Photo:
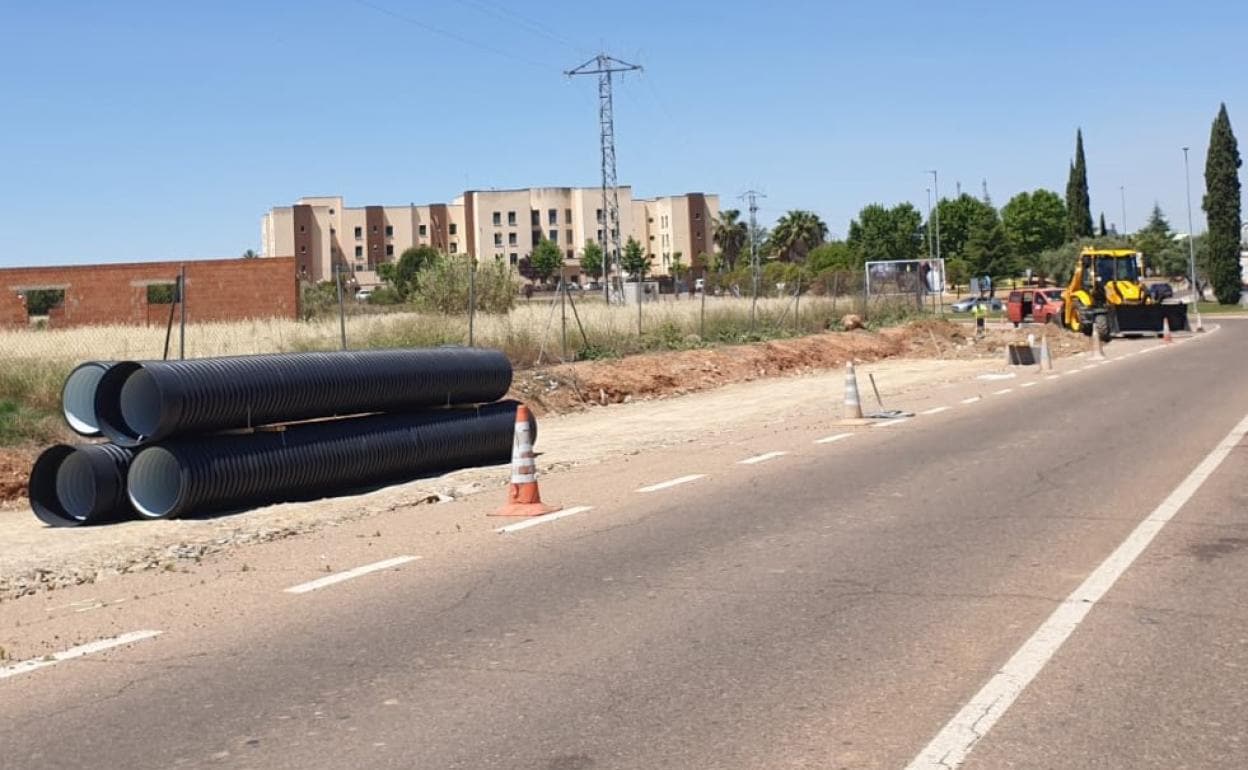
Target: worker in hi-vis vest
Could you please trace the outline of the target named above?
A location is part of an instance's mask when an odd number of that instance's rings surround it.
[[[975,319],[976,333],[976,337],[982,337],[984,333],[987,310],[986,303],[981,299],[976,301],[972,309],[973,315]]]

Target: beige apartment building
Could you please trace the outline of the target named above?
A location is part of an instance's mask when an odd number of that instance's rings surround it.
[[[470,254],[481,260],[491,258],[518,265],[544,237],[565,251],[564,276],[583,283],[595,277],[580,275],[579,254],[590,240],[606,245],[601,188],[546,187],[511,190],[467,191],[448,204],[346,207],[342,197],[307,197],[290,206],[273,208],[261,219],[262,256],[295,256],[298,273],[312,281],[332,280],[335,264],[352,273],[360,286],[378,284],[377,265],[396,260],[408,247],[428,245],[448,253]],[[634,200],[630,186],[619,187],[621,243],[635,237],[653,258],[653,274],[667,275],[677,254],[687,267],[698,254],[713,253],[714,220],[718,217],[718,196],[699,193]]]

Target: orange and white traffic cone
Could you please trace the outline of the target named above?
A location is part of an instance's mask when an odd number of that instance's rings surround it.
[[[535,457],[532,438],[529,409],[525,404],[519,404],[516,413],[512,463],[512,478],[509,486],[507,503],[490,516],[536,516],[559,511],[559,506],[547,506],[541,501],[537,477]]]
[[[1163,327],[1162,338],[1164,343],[1172,343],[1173,339],[1171,329],[1169,324],[1168,317],[1163,317]]]

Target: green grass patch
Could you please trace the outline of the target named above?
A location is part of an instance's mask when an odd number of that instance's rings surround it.
[[[1237,304],[1227,305],[1222,305],[1216,302],[1202,301],[1198,303],[1198,310],[1203,315],[1233,314],[1238,313],[1248,313],[1248,309]]]

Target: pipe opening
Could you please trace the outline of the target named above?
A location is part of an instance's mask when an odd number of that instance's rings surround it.
[[[127,377],[121,389],[119,401],[122,420],[130,435],[137,437],[145,437],[154,435],[160,423],[161,411],[161,400],[159,390],[153,377],[142,368],[138,368]]]
[[[162,518],[169,515],[175,508],[181,493],[181,476],[179,464],[174,454],[160,447],[151,447],[138,453],[130,466],[128,477],[128,494],[131,502],[140,514],[149,518]]]
[[[99,435],[100,431],[95,409],[95,395],[96,387],[106,370],[107,366],[96,364],[89,364],[75,368],[66,379],[62,396],[62,408],[63,414],[70,428],[80,435],[89,436]]]
[[[96,487],[93,468],[86,455],[81,452],[74,452],[62,461],[56,471],[55,484],[56,496],[65,515],[78,521],[87,521],[95,505]]]

